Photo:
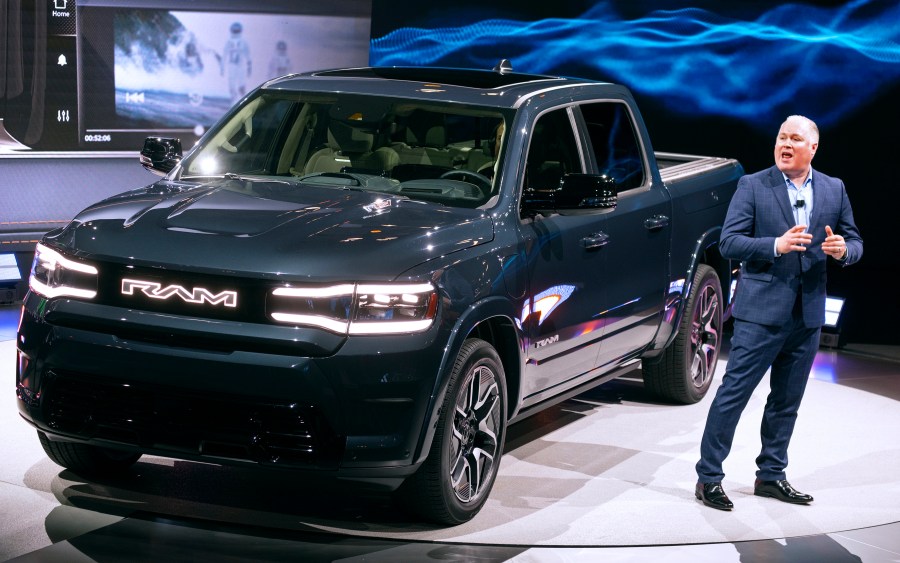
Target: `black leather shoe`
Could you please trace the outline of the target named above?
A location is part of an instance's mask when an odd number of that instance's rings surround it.
[[[765,481],[759,479],[755,480],[754,495],[765,497],[771,497],[784,502],[795,504],[807,504],[813,501],[813,497],[807,494],[802,493],[793,488],[787,480],[783,480]]]
[[[734,505],[727,496],[720,482],[715,482],[711,483],[697,483],[695,490],[696,498],[702,501],[704,505],[709,506],[716,509],[730,511]]]

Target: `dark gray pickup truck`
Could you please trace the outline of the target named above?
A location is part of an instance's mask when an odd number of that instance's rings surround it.
[[[250,94],[183,156],[178,139],[148,138],[140,157],[143,165],[165,176],[157,183],[104,200],[44,237],[37,248],[17,341],[17,406],[54,462],[86,475],[127,470],[142,454],[323,472],[395,490],[402,503],[425,518],[449,524],[470,520],[485,503],[496,477],[508,425],[581,391],[641,366],[646,387],[672,402],[695,403],[706,394],[717,362],[733,270],[717,249],[721,224],[743,168],[731,159],[655,153],[630,91],[620,85],[568,78],[519,74],[500,64],[494,72],[428,68],[363,68],[316,72],[273,79]]]

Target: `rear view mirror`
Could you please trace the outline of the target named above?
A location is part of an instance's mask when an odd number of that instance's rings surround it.
[[[159,137],[149,137],[145,139],[144,145],[140,153],[140,163],[146,169],[158,175],[164,176],[180,163],[182,156],[182,148],[180,139]]]

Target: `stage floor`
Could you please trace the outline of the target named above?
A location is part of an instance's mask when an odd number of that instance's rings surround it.
[[[537,561],[763,561],[897,561],[900,552],[900,347],[857,346],[819,352],[791,446],[790,480],[798,489],[816,496],[812,506],[790,505],[752,495],[760,415],[766,392],[765,381],[747,407],[726,465],[725,488],[737,507],[730,513],[705,508],[693,497],[694,465],[711,394],[696,406],[661,405],[643,391],[640,374],[606,384],[511,427],[497,482],[485,508],[471,523],[444,529],[413,521],[394,509],[388,498],[335,482],[300,482],[290,473],[227,467],[145,456],[125,479],[86,482],[46,459],[33,429],[18,417],[13,399],[17,308],[0,306],[0,382],[9,395],[0,410],[0,560],[39,561],[172,560],[313,560],[419,561],[440,560]],[[719,384],[725,359],[719,363],[715,385]]]

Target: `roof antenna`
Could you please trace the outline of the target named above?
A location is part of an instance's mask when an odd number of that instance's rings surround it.
[[[502,75],[512,72],[513,68],[511,62],[507,59],[502,59],[493,69],[493,71],[498,73]]]

